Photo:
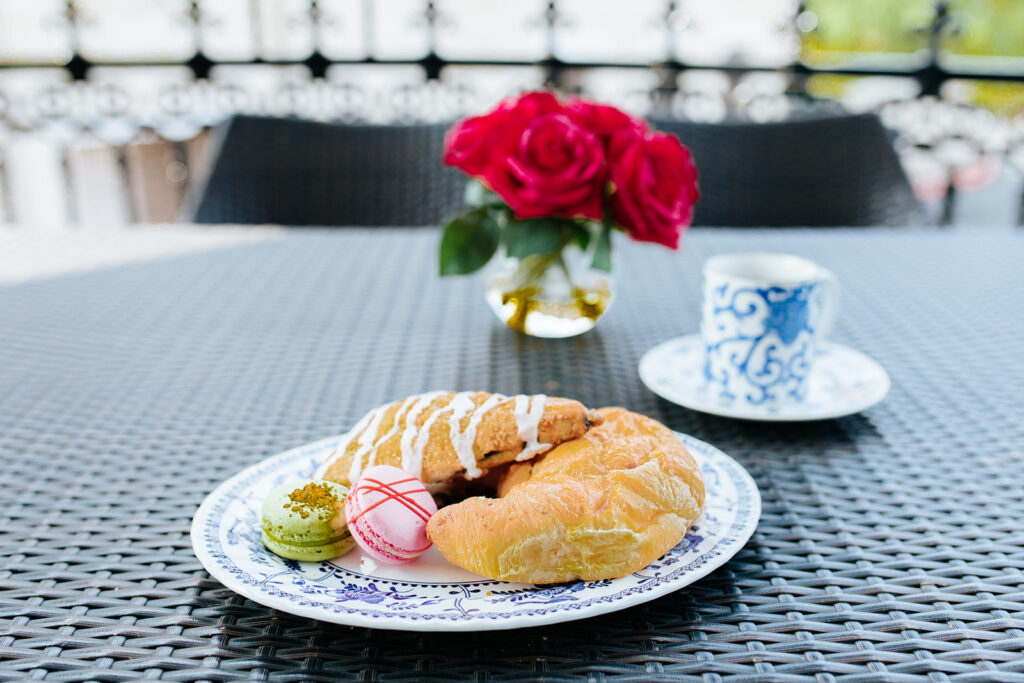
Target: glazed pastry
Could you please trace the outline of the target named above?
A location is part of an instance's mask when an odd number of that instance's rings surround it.
[[[290,559],[308,561],[327,560],[345,553],[355,547],[355,542],[348,529],[344,512],[344,504],[349,492],[347,487],[333,481],[305,481],[293,482],[277,487],[264,499],[261,510],[262,522],[262,539],[265,546],[277,555]]]
[[[428,484],[447,482],[458,475],[468,479],[478,478],[491,468],[516,460],[522,461],[547,451],[557,444],[583,435],[596,417],[577,401],[540,395],[511,397],[483,392],[434,392],[411,397],[382,406],[370,412],[359,421],[316,472],[315,477],[347,484],[357,480],[365,469],[378,464],[396,466]]]
[[[418,479],[395,467],[382,465],[367,469],[352,489],[345,506],[349,529],[357,544],[372,558],[388,564],[401,564],[411,561],[427,550],[431,544],[425,533],[427,522],[437,509],[432,496]]]
[[[619,578],[645,567],[679,543],[702,511],[705,491],[699,467],[671,430],[652,419],[618,408],[607,408],[596,411],[604,420],[580,438],[560,444],[541,459],[512,465],[499,484],[500,498],[473,497],[442,509],[428,523],[427,535],[449,561],[475,573],[497,580],[542,583]]]

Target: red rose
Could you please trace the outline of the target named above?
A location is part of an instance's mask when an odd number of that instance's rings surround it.
[[[598,104],[581,98],[568,98],[563,105],[553,94],[541,91],[507,99],[486,115],[466,119],[454,125],[445,138],[445,162],[481,180],[507,203],[518,219],[553,216],[602,220],[609,176],[613,187],[606,201],[617,223],[636,239],[677,248],[682,232],[692,219],[693,207],[698,198],[697,173],[688,150],[673,136],[649,132],[646,122],[611,106]]]
[[[602,141],[606,143],[612,134],[621,131],[632,131],[642,136],[648,128],[643,120],[631,116],[616,107],[595,103],[582,98],[574,97],[566,100],[565,109],[568,115],[584,128],[602,137]]]
[[[459,121],[450,128],[445,135],[443,160],[445,165],[456,167],[471,176],[481,175],[487,160],[487,141],[496,119],[488,116],[476,116]]]
[[[531,107],[517,107],[506,114],[506,120],[492,133],[488,162],[483,174],[486,184],[513,209],[516,218],[523,219],[549,216],[584,217],[599,220],[602,216],[602,198],[607,178],[607,168],[602,144],[597,135],[581,127],[562,112],[537,112]]]
[[[463,119],[452,126],[445,135],[443,160],[446,165],[456,167],[472,177],[482,177],[497,135],[501,136],[503,126],[512,125],[528,120],[540,114],[562,111],[562,106],[550,92],[529,92],[517,98],[507,98],[488,114]]]
[[[614,188],[610,200],[614,218],[634,239],[659,243],[673,249],[677,248],[682,234],[692,219],[694,205],[698,199],[697,172],[688,149],[674,136],[662,133],[653,133],[643,136],[624,131],[611,136],[608,155],[611,166],[611,178]]]

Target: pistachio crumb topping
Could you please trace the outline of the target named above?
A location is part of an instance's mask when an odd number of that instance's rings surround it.
[[[288,494],[289,502],[284,504],[283,508],[296,513],[303,519],[307,519],[311,512],[316,512],[322,517],[334,516],[337,512],[336,506],[338,499],[331,487],[325,483],[311,483],[301,488],[294,490]]]

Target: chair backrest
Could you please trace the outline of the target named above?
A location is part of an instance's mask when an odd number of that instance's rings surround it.
[[[191,220],[198,223],[267,223],[289,225],[435,225],[462,205],[465,177],[457,171],[442,166],[443,138],[447,125],[378,126],[330,124],[300,120],[236,116],[216,132],[218,148],[204,184],[196,189]]]
[[[903,225],[922,222],[923,217],[884,127],[875,114],[842,115],[776,123],[735,123],[709,124],[663,120],[651,122],[657,129],[676,134],[692,153],[698,168],[701,197],[695,211],[694,224],[722,226],[830,226]]]

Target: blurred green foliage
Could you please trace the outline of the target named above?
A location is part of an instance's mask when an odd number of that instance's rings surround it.
[[[941,43],[943,49],[959,55],[1015,57],[1024,57],[1024,0],[947,0],[950,14],[950,21]]]
[[[1010,118],[1024,114],[1024,84],[1004,81],[977,79],[956,79],[947,82],[942,91],[943,99],[960,102],[989,110],[998,116]],[[878,76],[865,76],[819,73],[809,77],[805,85],[807,93],[815,97],[833,99],[842,101],[851,99],[855,91],[866,83],[877,80]]]
[[[846,62],[859,55],[869,55],[873,53],[912,54],[928,48],[930,28],[937,14],[931,0],[807,0],[805,7],[808,14],[802,17],[803,38],[801,55],[804,61],[813,66],[832,66]]]
[[[1024,84],[1018,83],[971,79],[956,81],[957,98],[965,103],[984,108],[999,116],[1010,118],[1020,115],[1024,110]]]
[[[933,26],[938,17],[934,0],[807,0],[805,7],[806,14],[797,22],[802,30],[802,59],[811,66],[835,66],[853,61],[874,61],[872,57],[884,58],[921,53],[928,50]],[[945,0],[949,15],[941,39],[941,49],[957,55],[974,56],[1024,57],[1024,0]]]

